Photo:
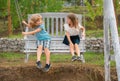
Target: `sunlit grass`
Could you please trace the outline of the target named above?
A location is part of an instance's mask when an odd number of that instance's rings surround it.
[[[19,34],[15,34],[7,36],[6,38],[15,39],[22,39],[23,37],[22,33],[17,33]]]
[[[98,65],[103,67],[104,65],[104,57],[103,53],[91,52],[86,52],[84,55],[86,62],[86,64]],[[19,60],[19,63],[21,61],[22,63],[25,57],[25,54],[21,53],[6,52],[3,53],[0,53],[0,59],[5,59],[10,61],[11,59],[11,61],[14,60]],[[69,54],[51,54],[51,62],[56,63],[62,63],[66,62],[70,63],[71,61],[71,55]],[[29,61],[33,60],[31,61],[36,61],[36,54],[31,54],[29,58]],[[111,63],[111,66],[115,67],[113,66],[115,66],[115,62],[113,60]],[[45,54],[42,55],[42,60],[45,60]]]

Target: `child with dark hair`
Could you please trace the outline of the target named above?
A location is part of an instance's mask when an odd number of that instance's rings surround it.
[[[67,18],[67,22],[68,23],[64,24],[65,33],[65,37],[63,41],[63,43],[69,46],[70,46],[70,51],[72,55],[72,61],[78,60],[84,62],[85,62],[84,58],[82,54],[80,54],[80,50],[79,46],[80,40],[79,33],[80,35],[80,30],[82,30],[82,37],[85,37],[85,28],[83,26],[82,27],[78,21],[78,19],[76,15],[72,13],[68,15]],[[77,57],[75,54],[76,51]]]

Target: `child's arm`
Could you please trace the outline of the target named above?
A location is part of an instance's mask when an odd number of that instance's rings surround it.
[[[66,35],[68,40],[71,46],[71,43],[73,46],[71,39],[70,40],[70,35],[66,30]]]
[[[82,37],[85,37],[85,29],[82,25],[80,28],[81,31],[82,29]]]
[[[21,22],[27,26],[27,27],[31,27],[29,24],[24,21]]]
[[[40,27],[39,29],[38,27],[36,30],[28,32],[22,32],[23,35],[31,35],[41,31]]]

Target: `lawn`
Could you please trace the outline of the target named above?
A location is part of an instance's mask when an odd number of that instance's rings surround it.
[[[86,30],[86,37],[89,38],[93,37],[98,38],[103,38],[103,30],[101,29],[97,29],[95,30]],[[24,38],[24,37],[20,31],[20,33],[11,35],[6,38],[12,38],[10,39],[17,38]],[[120,37],[120,27],[118,27],[118,32]],[[63,33],[63,35],[64,35],[64,34]]]
[[[102,66],[103,68],[104,64],[104,57],[102,53],[92,52],[87,52],[84,54],[85,56],[86,63],[85,64],[95,65]],[[9,62],[7,61],[11,62],[18,61],[19,62],[23,62],[24,60],[25,55],[21,53],[6,52],[2,52],[4,53],[0,53],[0,58],[1,60],[4,59],[2,60]],[[71,55],[69,54],[51,54],[51,62],[54,63],[64,63],[65,62],[70,63],[71,61]],[[36,59],[36,55],[35,54],[31,54],[29,60],[30,61],[34,61],[35,63]],[[111,66],[115,66],[115,62],[111,62]],[[42,58],[42,60],[45,60],[45,56],[43,53]],[[78,63],[80,62],[76,62],[74,63]]]
[[[103,30],[86,30],[86,37],[91,38],[89,37],[94,37],[99,38],[103,37]],[[16,34],[15,34],[8,36],[6,37],[8,38],[14,39],[17,38],[24,38],[24,36],[20,33]],[[63,35],[64,35],[64,34],[63,33]]]

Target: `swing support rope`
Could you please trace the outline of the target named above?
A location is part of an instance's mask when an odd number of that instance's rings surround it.
[[[20,7],[19,8],[18,0],[14,0],[17,13],[18,17],[21,30],[22,32],[23,30],[24,29],[21,21],[23,20]]]
[[[22,33],[24,30],[23,26],[24,28],[24,26],[22,24],[21,20],[22,21],[23,20],[20,7],[19,8],[18,0],[14,0],[15,4],[18,17],[20,26]],[[27,37],[28,36],[24,36],[24,41],[27,42],[29,41],[26,41]],[[29,55],[28,53],[26,57],[30,56]],[[25,60],[25,64],[27,61],[28,60]],[[25,46],[28,47],[28,45]],[[27,53],[26,51],[25,53]]]

